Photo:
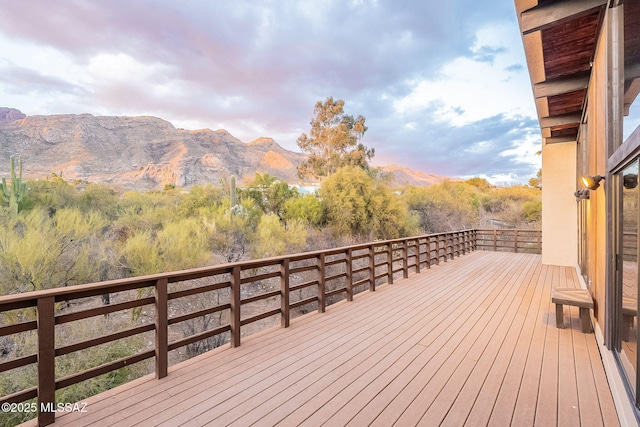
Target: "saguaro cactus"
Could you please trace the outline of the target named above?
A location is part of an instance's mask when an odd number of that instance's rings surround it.
[[[238,203],[237,199],[236,182],[235,176],[232,175],[230,178],[230,207],[229,212],[232,217],[235,215],[240,215],[242,212],[242,207]]]
[[[237,205],[236,190],[236,182],[235,177],[233,174],[230,178],[230,204],[231,208],[235,207]]]
[[[16,176],[15,169],[15,164],[14,157],[10,156],[10,182],[9,184],[3,176],[0,186],[0,195],[3,203],[8,203],[10,212],[14,214],[18,214],[18,203],[23,199],[26,192],[26,184],[22,179],[22,160],[19,156],[19,176]]]

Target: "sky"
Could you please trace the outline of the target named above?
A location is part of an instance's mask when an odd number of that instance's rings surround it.
[[[224,129],[244,142],[270,136],[287,149],[299,151],[295,140],[303,133],[308,133],[315,103],[330,97],[345,100],[345,113],[365,116],[368,129],[361,142],[375,150],[374,165],[397,164],[427,173],[464,178],[481,176],[496,184],[526,183],[540,167],[541,137],[525,58],[512,0],[239,0],[137,0],[36,0],[24,1],[0,0],[0,107],[15,107],[27,115],[72,114],[156,116],[184,129]]]

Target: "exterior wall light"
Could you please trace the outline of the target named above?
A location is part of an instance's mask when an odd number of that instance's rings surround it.
[[[582,176],[581,181],[582,179],[582,182],[588,189],[593,190],[597,189],[600,185],[600,181],[601,181],[605,178],[599,175],[594,175],[596,176]]]
[[[589,199],[589,190],[587,189],[582,189],[584,190],[579,190],[573,193],[576,198],[576,201],[579,202],[579,201]]]
[[[638,175],[636,174],[628,174],[623,176],[623,185],[625,189],[633,189],[637,187],[638,185]]]

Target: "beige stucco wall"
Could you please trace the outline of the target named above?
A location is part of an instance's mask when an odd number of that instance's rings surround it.
[[[566,266],[577,266],[577,244],[578,240],[577,225],[577,205],[574,193],[576,189],[576,142],[545,144],[542,150],[542,174],[543,180],[542,203],[542,264]]]

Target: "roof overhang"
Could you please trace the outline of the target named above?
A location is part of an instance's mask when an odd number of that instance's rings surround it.
[[[599,34],[607,5],[607,0],[515,0],[516,7],[542,135],[545,143],[576,141],[585,103],[591,70]]]
[[[620,0],[515,0],[516,8],[531,80],[540,125],[544,143],[576,141],[584,112],[590,76],[599,36],[607,7],[618,4]],[[625,85],[624,92],[625,116],[640,91],[640,1],[631,1],[624,4]]]

